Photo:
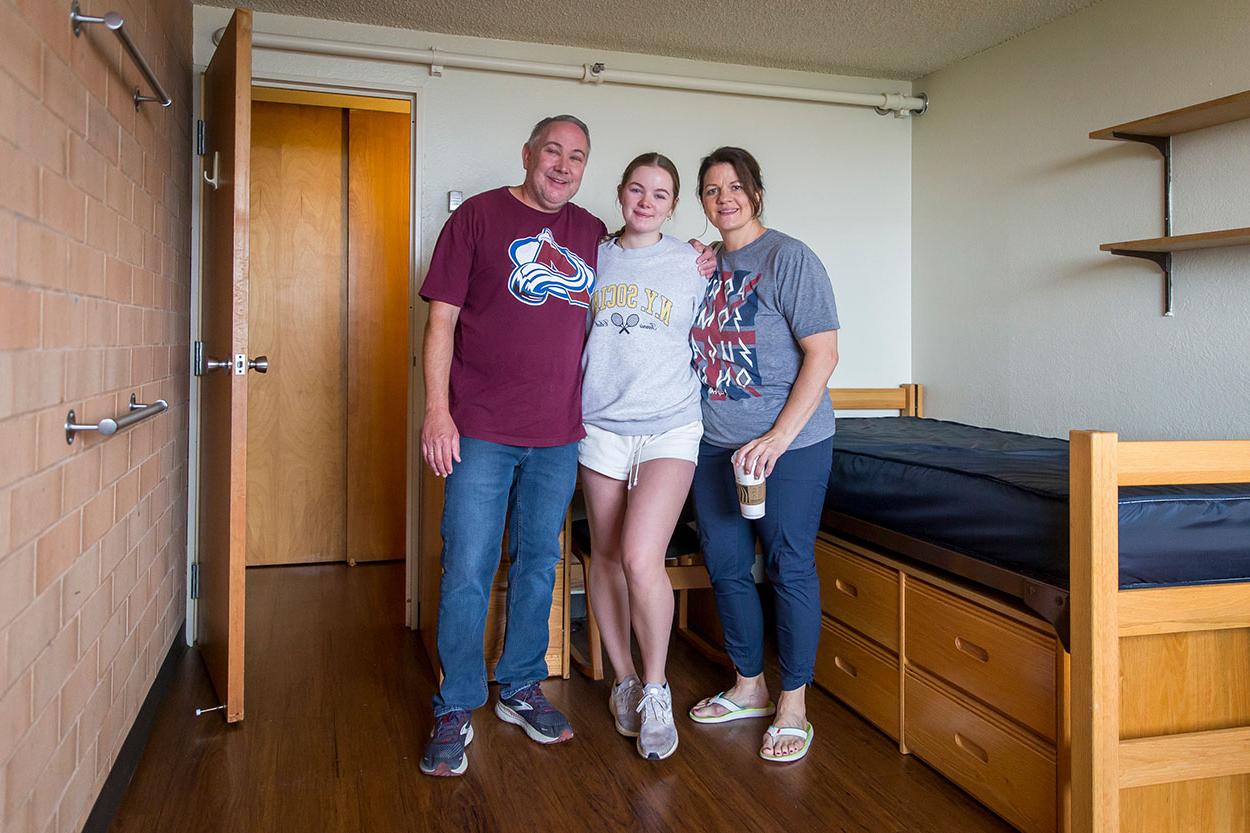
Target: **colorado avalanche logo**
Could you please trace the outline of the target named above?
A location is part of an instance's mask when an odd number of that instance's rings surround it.
[[[560,298],[572,305],[589,309],[590,293],[595,277],[593,270],[571,250],[558,244],[549,229],[544,228],[537,237],[520,238],[510,244],[508,254],[515,266],[509,277],[508,289],[517,300],[532,306],[542,305],[549,296]]]

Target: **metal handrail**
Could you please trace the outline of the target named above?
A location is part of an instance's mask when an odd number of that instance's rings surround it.
[[[144,102],[159,102],[164,109],[172,105],[172,100],[159,82],[150,66],[124,28],[124,20],[118,12],[108,12],[102,18],[80,14],[78,0],[72,0],[70,18],[75,37],[81,36],[81,24],[92,24],[101,23],[114,32],[125,47],[150,85],[158,96],[143,96],[137,86],[133,93],[136,111]]]
[[[97,431],[104,436],[110,436],[120,431],[168,409],[167,400],[159,399],[150,404],[137,403],[136,395],[132,393],[129,403],[129,413],[117,418],[104,418],[96,424],[76,424],[76,412],[72,409],[68,411],[65,426],[67,444],[72,445],[78,432],[87,431]]]

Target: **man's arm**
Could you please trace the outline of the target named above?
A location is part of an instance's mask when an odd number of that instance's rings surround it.
[[[431,301],[423,342],[423,362],[425,393],[425,416],[421,433],[422,456],[436,474],[444,478],[452,472],[452,462],[460,463],[459,432],[449,412],[449,384],[455,328],[461,308],[451,304],[438,301]]]

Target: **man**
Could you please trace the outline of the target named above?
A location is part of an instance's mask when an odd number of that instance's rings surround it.
[[[445,678],[434,701],[435,724],[420,765],[424,773],[440,776],[460,775],[468,768],[465,748],[472,739],[471,712],[488,700],[483,642],[487,604],[498,563],[505,517],[511,512],[508,531],[509,573],[506,640],[495,674],[500,686],[496,716],[523,729],[532,740],[549,745],[573,738],[571,724],[544,696],[539,682],[546,678],[547,629],[556,566],[561,556],[559,536],[575,483],[578,441],[583,435],[580,406],[580,363],[599,240],[607,233],[603,223],[570,201],[580,186],[590,149],[589,128],[573,115],[558,115],[539,121],[521,151],[526,177],[520,185],[496,189],[470,198],[451,216],[440,236],[420,295],[431,304],[424,342],[426,413],[421,437],[423,458],[439,476],[446,477],[438,648]]]

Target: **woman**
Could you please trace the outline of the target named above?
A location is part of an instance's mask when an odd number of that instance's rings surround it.
[[[664,568],[665,551],[690,487],[702,432],[698,383],[693,373],[688,335],[697,305],[707,285],[696,266],[697,253],[687,244],[659,231],[678,203],[679,178],[673,162],[656,152],[637,156],[626,168],[617,190],[625,226],[599,247],[597,285],[592,295],[590,329],[583,359],[583,418],[587,436],[579,446],[579,471],[587,508],[593,554],[587,589],[616,678],[608,701],[619,733],[636,738],[637,752],[646,759],[664,759],[674,753],[678,742],[665,666],[674,605],[671,585]],[[640,647],[643,674],[638,677],[631,651],[631,623]]]
[[[710,282],[691,334],[697,373],[703,385],[702,415],[705,427],[693,489],[699,532],[725,635],[725,646],[738,674],[732,689],[699,702],[689,713],[699,723],[718,723],[776,714],[759,748],[762,759],[779,762],[799,760],[810,748],[814,730],[806,719],[805,688],[812,678],[821,623],[814,544],[831,466],[834,413],[825,388],[837,362],[837,311],[828,276],[820,261],[805,244],[761,224],[764,189],[757,160],[741,148],[720,147],[701,162],[699,190],[705,214],[722,235],[718,275]],[[761,540],[775,597],[781,693],[774,707],[763,677],[763,629],[760,601],[752,575],[756,535]],[[741,517],[733,466],[766,476],[765,517],[752,521]]]

